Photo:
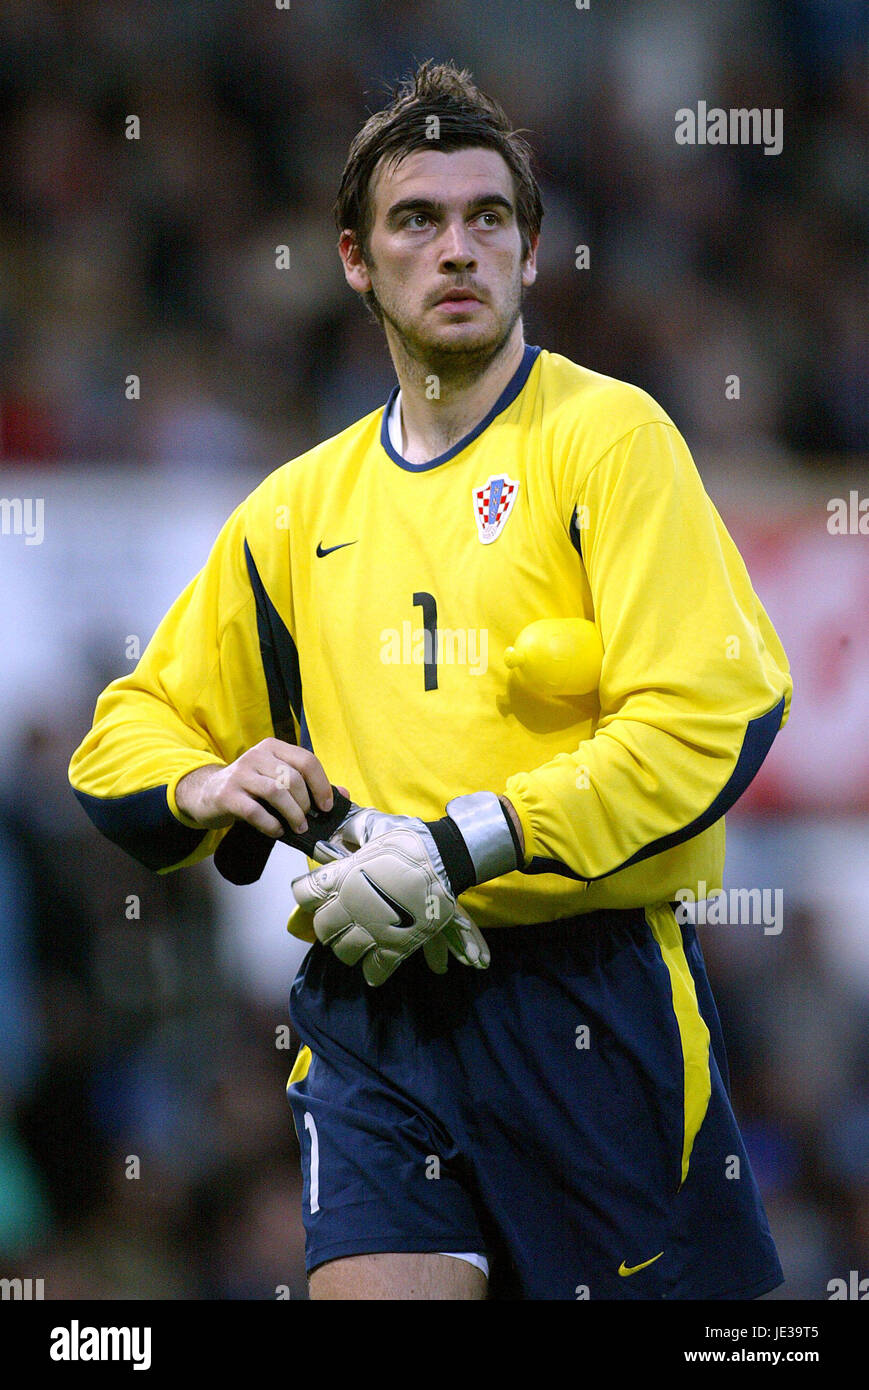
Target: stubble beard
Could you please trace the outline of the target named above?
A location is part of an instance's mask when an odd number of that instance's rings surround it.
[[[521,315],[524,292],[520,279],[506,325],[500,325],[492,337],[475,344],[432,342],[419,335],[407,322],[398,320],[371,291],[382,316],[383,325],[389,324],[392,334],[390,345],[400,358],[397,364],[410,378],[424,385],[430,376],[437,377],[441,393],[450,392],[468,387],[481,378],[491,365],[505,349],[516,323]]]

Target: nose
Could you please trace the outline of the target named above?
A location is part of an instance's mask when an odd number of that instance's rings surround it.
[[[440,254],[440,269],[452,272],[476,269],[476,260],[470,247],[467,230],[462,219],[458,218],[448,223],[444,230]]]

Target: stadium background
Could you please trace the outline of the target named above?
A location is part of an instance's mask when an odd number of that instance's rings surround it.
[[[706,926],[702,936],[728,1039],[735,1101],[788,1276],[780,1297],[826,1299],[830,1280],[869,1270],[869,893],[865,873],[869,793],[867,538],[829,532],[828,501],[866,493],[867,410],[860,337],[865,308],[865,32],[851,0],[630,3],[394,3],[214,0],[203,3],[7,0],[0,13],[0,491],[6,500],[44,499],[43,543],[28,544],[7,508],[0,544],[3,727],[0,808],[0,1276],[44,1278],[46,1297],[182,1299],[304,1297],[298,1168],[283,1088],[294,1050],[281,1030],[298,951],[284,932],[293,856],[279,850],[260,886],[229,890],[209,864],[175,877],[152,877],[95,834],[66,786],[66,766],[104,683],[127,668],[171,600],[199,567],[227,512],[271,469],[384,401],[393,381],[385,346],[340,275],[330,211],[349,139],[392,82],[424,57],[459,59],[532,135],[546,204],[539,280],[526,304],[526,338],[647,388],[677,420],[781,635],[795,671],[794,714],[751,793],[729,818],[728,886],[783,890],[784,927]],[[784,148],[677,146],[673,113],[702,99],[710,106],[783,108]],[[727,375],[740,376],[740,399],[725,398]],[[590,269],[574,265],[579,244],[590,247]],[[276,246],[290,248],[289,269],[276,268]],[[130,114],[140,117],[139,139],[126,139]]]

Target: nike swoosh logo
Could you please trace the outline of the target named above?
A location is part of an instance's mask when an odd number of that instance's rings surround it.
[[[321,558],[341,548],[358,543],[355,539],[353,542],[347,542],[326,548],[323,548],[322,543],[318,543],[316,553],[317,557]]]
[[[618,1270],[618,1274],[623,1277],[632,1275],[654,1263],[657,1259],[661,1258],[664,1252],[660,1251],[657,1255],[646,1261],[631,1267],[626,1266],[623,1260]]]
[[[393,899],[362,870],[362,876],[378,896],[391,907],[399,918],[398,927],[411,927],[415,925],[415,918],[404,906]]]

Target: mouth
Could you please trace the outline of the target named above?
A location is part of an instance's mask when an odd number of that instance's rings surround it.
[[[436,307],[464,308],[481,302],[478,297],[471,291],[458,288],[454,288],[444,293],[436,302]]]

